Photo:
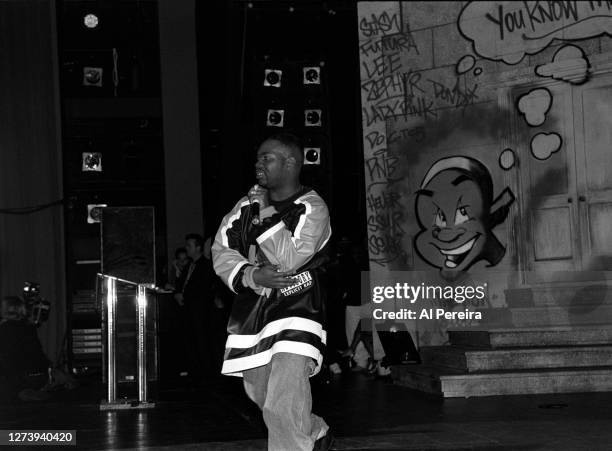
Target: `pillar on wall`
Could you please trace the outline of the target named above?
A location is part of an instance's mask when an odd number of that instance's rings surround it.
[[[185,0],[178,2],[167,0],[159,0],[159,29],[162,99],[165,170],[165,179],[168,257],[173,258],[173,249],[182,244],[185,234],[190,232],[203,233],[204,228],[202,206],[202,172],[201,168],[196,41],[195,0]]]

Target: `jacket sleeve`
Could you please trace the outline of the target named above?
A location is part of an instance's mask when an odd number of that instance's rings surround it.
[[[322,199],[317,197],[302,199],[295,202],[305,205],[293,232],[289,229],[282,219],[257,237],[257,242],[264,253],[271,263],[278,265],[281,271],[288,271],[297,269],[307,263],[317,252],[323,248],[331,236],[330,218],[327,207]]]
[[[215,237],[214,243],[212,247],[213,266],[216,273],[231,290],[236,293],[243,288],[241,279],[243,271],[250,263],[248,259],[240,252],[242,230],[241,229],[241,216],[243,213],[243,208],[249,205],[247,198],[242,198],[236,205],[223,219]]]

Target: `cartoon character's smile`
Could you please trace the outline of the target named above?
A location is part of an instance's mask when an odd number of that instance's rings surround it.
[[[438,249],[439,252],[445,256],[444,265],[448,268],[456,268],[467,256],[472,249],[478,237],[478,235],[470,240],[459,246],[451,249],[443,249],[439,248],[436,244],[432,242],[431,244]]]
[[[497,264],[505,254],[505,249],[492,232],[494,227],[505,220],[514,197],[511,191],[507,188],[494,200],[492,179],[486,167],[476,160],[466,157],[449,157],[437,161],[429,170],[417,192],[416,205],[417,219],[421,228],[414,240],[415,250],[425,262],[444,271],[458,272],[466,270],[478,261],[485,260],[491,265]]]

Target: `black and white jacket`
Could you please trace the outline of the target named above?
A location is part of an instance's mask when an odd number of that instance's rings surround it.
[[[242,198],[224,218],[216,235],[212,250],[214,267],[217,274],[236,294],[228,326],[228,336],[222,374],[242,376],[242,371],[267,364],[275,353],[286,352],[312,357],[317,363],[316,373],[320,369],[326,338],[324,327],[325,301],[323,282],[327,257],[326,246],[331,236],[331,230],[328,209],[322,198],[313,189],[303,189],[291,198],[268,206],[259,212],[262,223],[258,226],[253,225],[250,205],[247,198]],[[295,271],[295,285],[281,290],[261,287],[254,283],[252,273],[257,266],[268,262],[279,267],[280,271]]]

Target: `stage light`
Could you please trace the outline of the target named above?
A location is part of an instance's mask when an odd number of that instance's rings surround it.
[[[97,28],[99,24],[99,20],[97,16],[95,14],[89,13],[84,16],[83,21],[84,25],[88,28],[91,29]]]
[[[321,120],[322,110],[318,109],[308,109],[304,110],[304,114],[305,126],[313,127],[322,125]]]
[[[100,223],[101,219],[102,209],[108,206],[105,204],[87,204],[87,223],[91,224],[96,223]]]
[[[82,152],[82,172],[102,172],[102,154],[98,152]]]
[[[265,71],[264,86],[269,87],[281,87],[282,71],[278,70],[266,69]]]
[[[321,165],[321,151],[320,147],[305,147],[304,150],[304,165]]]
[[[266,125],[273,127],[284,127],[284,110],[268,109],[267,116],[267,121]]]
[[[83,86],[89,86],[102,87],[102,83],[103,69],[98,67],[83,67]]]
[[[303,85],[316,84],[320,84],[320,67],[316,66],[310,67],[303,67]]]

